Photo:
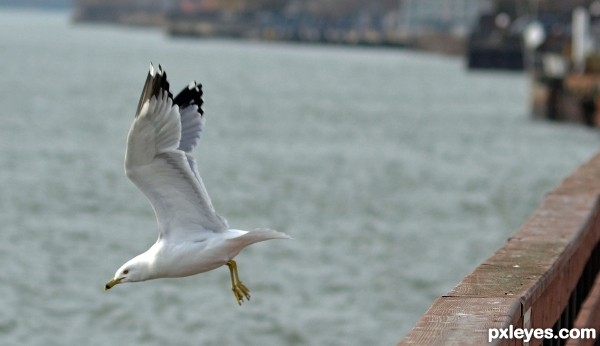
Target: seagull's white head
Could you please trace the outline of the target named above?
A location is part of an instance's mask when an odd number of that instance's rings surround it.
[[[143,258],[139,256],[130,260],[120,267],[116,272],[114,278],[107,282],[104,289],[107,290],[111,289],[115,285],[127,282],[132,282],[143,281],[148,279],[148,262],[143,259]]]

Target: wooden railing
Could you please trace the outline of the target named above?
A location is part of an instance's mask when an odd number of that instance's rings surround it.
[[[546,197],[532,216],[507,243],[466,277],[447,294],[437,299],[409,333],[397,345],[600,345],[600,240],[600,154],[579,168]],[[526,343],[526,337],[517,337],[512,333],[512,338],[498,337],[490,341],[490,331],[493,327],[497,330],[535,329],[552,329],[552,335],[558,336],[561,329],[594,328],[598,341],[592,339],[532,338]]]

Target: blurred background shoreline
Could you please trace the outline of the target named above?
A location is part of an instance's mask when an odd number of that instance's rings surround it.
[[[1,0],[0,5],[19,7],[65,9],[71,10],[74,22],[95,22],[125,25],[158,27],[173,36],[208,37],[228,37],[280,41],[411,48],[457,55],[464,54],[468,35],[480,14],[494,9],[494,1],[464,0],[445,1],[441,0],[381,0],[365,2],[358,0],[331,0],[327,1],[307,0],[259,0],[255,1],[239,0],[179,0],[175,1],[153,0],[136,1],[58,0],[43,1],[39,0]]]
[[[305,0],[260,0],[256,1],[234,0],[221,1],[211,0],[184,0],[169,2],[154,0],[138,2],[75,0],[74,21],[90,21],[119,23],[129,25],[157,26],[174,36],[217,37],[228,37],[260,40],[357,45],[426,48],[461,55],[464,49],[464,40],[471,24],[475,21],[482,5],[479,0],[457,0],[449,2],[427,0],[419,1],[378,0],[366,2],[358,0],[333,0],[327,1]]]
[[[463,56],[425,53],[419,50],[288,43],[210,38],[198,40],[174,38],[155,28],[114,25],[82,25],[73,22],[73,7],[53,6],[57,11],[17,10],[0,7],[0,39],[3,63],[0,67],[0,186],[0,223],[2,227],[0,286],[0,342],[4,345],[239,345],[336,345],[393,344],[406,334],[435,298],[445,293],[499,247],[516,231],[554,186],[598,150],[598,131],[592,127],[533,120],[530,107],[531,78],[528,73],[467,69]],[[194,79],[204,84],[207,127],[196,153],[200,171],[217,210],[237,228],[270,227],[292,234],[295,241],[259,244],[239,255],[241,275],[253,292],[252,302],[239,308],[231,298],[226,268],[179,280],[158,280],[103,293],[102,287],[118,265],[148,247],[156,238],[156,222],[150,205],[123,173],[124,145],[150,61],[165,67],[174,91]]]

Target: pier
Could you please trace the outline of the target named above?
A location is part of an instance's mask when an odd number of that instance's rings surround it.
[[[498,250],[468,275],[449,292],[437,299],[411,330],[397,345],[571,345],[600,345],[600,278],[598,274],[600,267],[600,153],[562,181],[558,187],[546,196],[539,207],[520,229]],[[533,328],[551,329],[554,336],[562,329],[583,328],[596,328],[596,339],[563,339],[559,338],[541,339],[533,338],[526,343],[523,338],[497,338],[489,343],[488,334],[491,328],[504,329]]]

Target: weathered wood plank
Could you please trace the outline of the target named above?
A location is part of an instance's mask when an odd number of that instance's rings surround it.
[[[513,321],[517,321],[521,313],[521,304],[511,298],[486,298],[474,297],[466,299],[459,297],[440,297],[433,305],[407,336],[397,346],[412,345],[481,345],[488,344],[488,329],[493,328],[507,328]],[[505,345],[509,340],[498,339],[490,345]],[[467,330],[469,335],[464,335]]]
[[[416,344],[420,345],[451,344],[486,344],[489,328],[524,328],[551,328],[568,305],[573,292],[595,247],[600,241],[600,155],[579,168],[547,196],[532,216],[506,244],[465,278],[446,295],[437,300],[405,338],[398,345]],[[600,288],[595,288],[585,303],[594,307],[581,310],[580,321],[583,327],[591,323],[600,323]],[[498,340],[496,344],[522,344],[522,340]],[[531,345],[540,345],[542,340],[532,340]]]

